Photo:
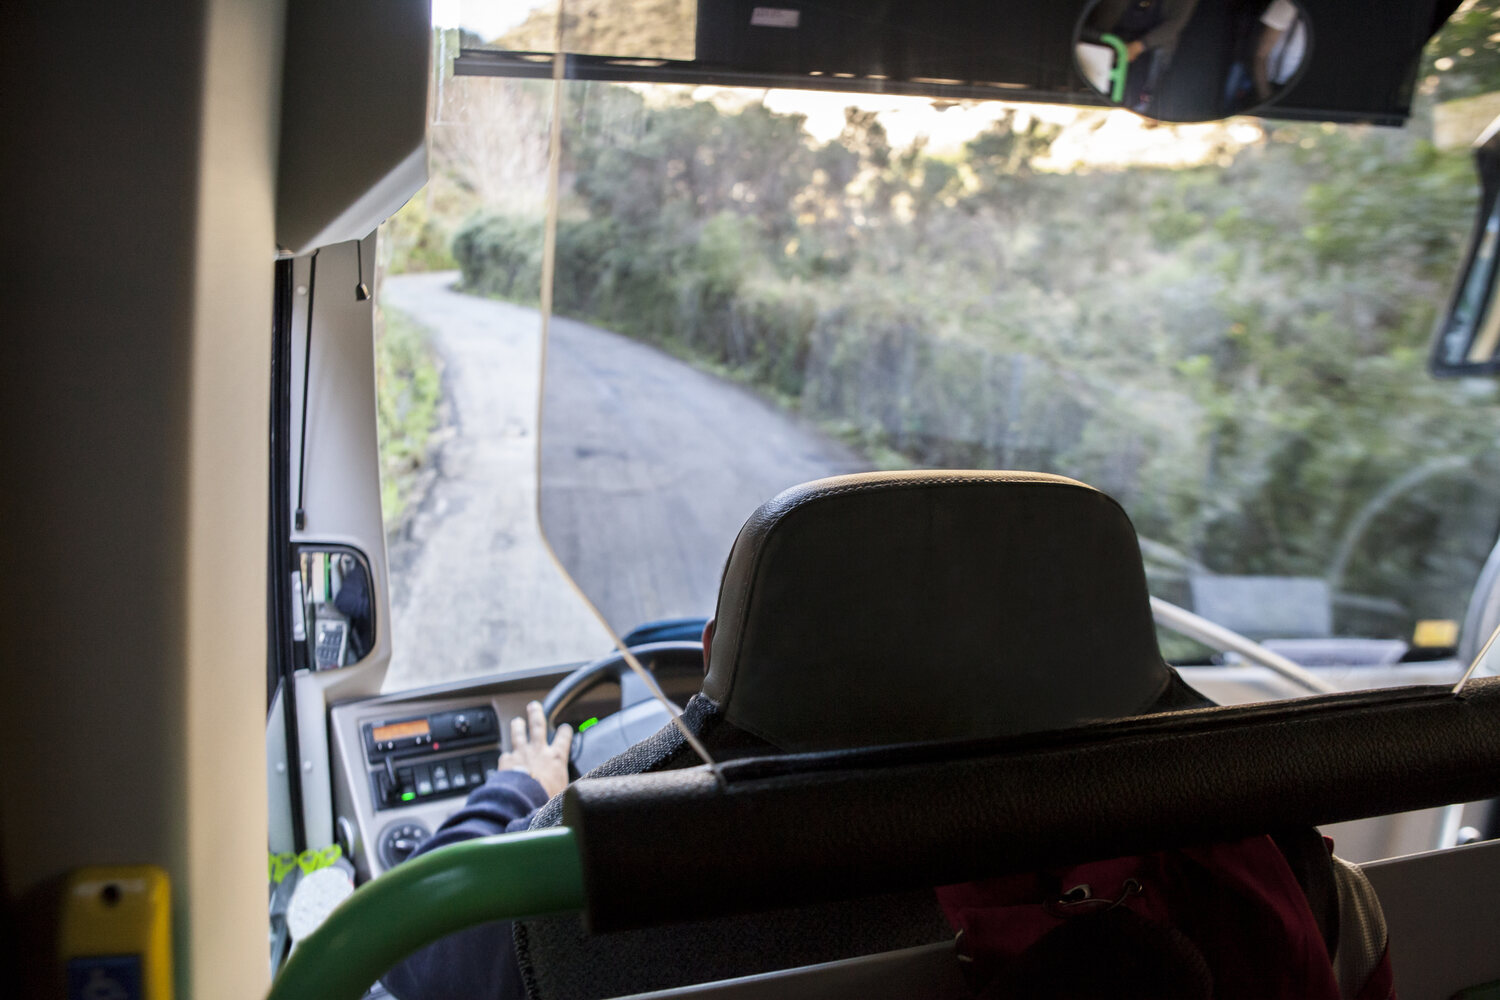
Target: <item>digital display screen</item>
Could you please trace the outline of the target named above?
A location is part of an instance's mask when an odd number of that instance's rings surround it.
[[[372,730],[372,738],[376,743],[392,740],[403,739],[418,736],[424,736],[429,734],[429,727],[427,719],[419,719],[388,724],[376,727]]]

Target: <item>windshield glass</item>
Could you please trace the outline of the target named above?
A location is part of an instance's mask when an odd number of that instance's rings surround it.
[[[383,240],[385,341],[406,335],[427,375],[393,376],[409,411],[428,408],[411,456],[386,462],[397,657],[388,687],[579,660],[607,652],[609,636],[572,592],[569,576],[621,636],[652,620],[712,616],[724,560],[745,517],[783,488],[818,477],[867,470],[955,468],[1040,470],[1078,478],[1119,499],[1139,530],[1152,594],[1312,667],[1338,688],[1448,681],[1468,598],[1500,524],[1499,410],[1493,381],[1434,381],[1425,370],[1426,351],[1476,212],[1477,188],[1468,142],[1487,123],[1452,102],[1485,91],[1495,46],[1461,17],[1429,49],[1414,120],[1403,130],[1240,118],[1204,125],[1156,126],[1125,111],[803,92],[567,81],[561,84],[555,270],[543,363],[544,243],[552,82],[444,76],[438,89],[431,186],[391,223]],[[440,49],[491,41],[512,49],[542,49],[556,23],[533,18],[486,36],[438,32]],[[1240,657],[1165,628],[1160,643],[1169,661],[1234,667]]]

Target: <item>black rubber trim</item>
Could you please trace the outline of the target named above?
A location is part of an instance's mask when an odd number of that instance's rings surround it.
[[[564,794],[563,820],[578,836],[592,931],[609,931],[917,888],[1466,801],[1500,796],[1500,678],[1472,682],[1460,698],[1444,689],[1330,696],[1268,706],[1203,709],[1006,744],[987,753],[952,756],[952,748],[918,747],[766,759],[726,764],[724,785],[705,768],[579,781]]]
[[[300,854],[306,847],[301,768],[295,765],[301,758],[297,714],[295,680],[297,647],[293,637],[294,597],[290,583],[294,564],[290,509],[290,434],[294,260],[285,259],[275,262],[271,381],[268,565],[267,571],[269,635],[268,648],[268,712],[278,686],[282,691],[289,803],[292,820],[293,849]]]

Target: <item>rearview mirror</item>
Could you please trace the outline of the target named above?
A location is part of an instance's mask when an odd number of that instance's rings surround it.
[[[1476,168],[1482,186],[1479,210],[1465,261],[1448,307],[1437,329],[1430,361],[1431,373],[1439,377],[1453,377],[1496,374],[1500,368],[1500,310],[1495,306],[1497,262],[1500,257],[1500,184],[1500,119],[1496,119],[1475,143]]]
[[[372,579],[368,564],[362,553],[350,547],[330,545],[302,545],[298,547],[295,587],[294,638],[298,652],[298,666],[324,670],[354,665],[370,654],[376,644]]]
[[[1257,111],[1271,104],[1295,82],[1308,60],[1311,40],[1309,22],[1302,8],[1291,0],[1239,3],[1226,0],[1097,0],[1087,8],[1078,27],[1074,50],[1078,68],[1090,85],[1111,103],[1154,119],[1169,122],[1201,122]]]

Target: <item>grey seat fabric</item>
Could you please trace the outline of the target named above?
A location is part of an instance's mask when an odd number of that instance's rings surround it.
[[[871,473],[823,480],[790,489],[756,510],[735,541],[721,586],[710,668],[701,694],[689,701],[683,720],[717,760],[768,753],[992,737],[1208,703],[1160,660],[1136,535],[1121,507],[1103,493],[1064,477],[1009,472]],[[517,922],[514,944],[532,998],[601,997],[673,987],[942,941],[953,935],[931,891],[622,933],[589,935],[575,916]],[[691,766],[699,760],[671,725],[590,773],[599,777]],[[533,829],[557,824],[561,799],[554,799],[533,818]],[[733,845],[704,844],[702,850],[733,850]]]

